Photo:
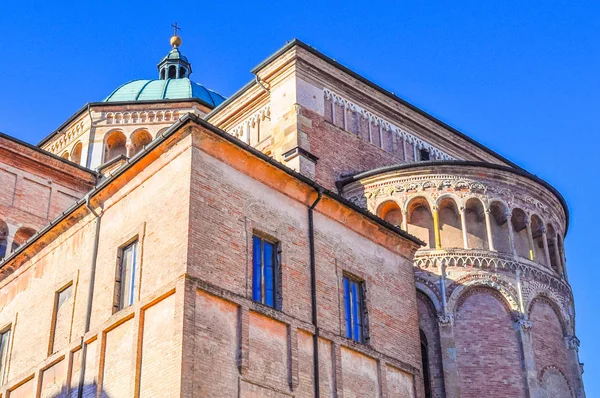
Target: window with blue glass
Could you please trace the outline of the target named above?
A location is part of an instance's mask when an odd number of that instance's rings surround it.
[[[350,276],[344,275],[343,280],[346,328],[346,337],[359,342],[363,343],[367,341],[366,315],[365,300],[364,298],[365,292],[364,282]]]
[[[279,285],[279,246],[277,242],[254,235],[253,238],[253,300],[259,302],[274,308],[279,309],[280,296]]]

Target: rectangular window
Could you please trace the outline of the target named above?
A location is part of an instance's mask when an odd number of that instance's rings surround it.
[[[136,288],[136,273],[137,241],[134,242],[122,248],[119,263],[119,268],[117,274],[116,287],[115,291],[117,296],[115,301],[117,311],[131,305],[134,303]]]
[[[344,275],[343,280],[346,328],[346,337],[362,343],[366,341],[366,333],[365,316],[366,312],[364,296],[365,293],[364,282],[358,280],[354,278]]]
[[[11,332],[10,328],[3,331],[5,332],[0,333],[0,385],[4,383],[5,379],[8,359],[8,354]]]
[[[62,349],[68,345],[70,332],[72,309],[72,303],[73,287],[72,284],[64,288],[60,291],[56,293],[54,319],[53,319],[51,336],[52,340],[52,344],[50,348],[50,354],[54,353]]]
[[[279,244],[254,235],[253,238],[253,300],[262,303],[271,307],[279,309],[278,299],[279,289]]]

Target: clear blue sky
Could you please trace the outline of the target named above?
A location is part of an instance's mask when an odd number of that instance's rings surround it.
[[[566,241],[567,264],[576,302],[577,334],[582,341],[580,356],[585,365],[584,379],[588,397],[600,397],[600,351],[598,332],[598,297],[600,274],[597,257],[599,185],[597,159],[600,142],[597,118],[600,108],[600,3],[579,1],[475,2],[406,2],[403,6],[392,2],[314,1],[275,2],[196,2],[181,1],[96,1],[92,6],[79,2],[4,2],[0,16],[0,130],[35,144],[87,102],[100,101],[121,83],[138,78],[154,78],[157,74],[155,64],[169,51],[170,24],[177,20],[182,28],[183,51],[193,63],[193,79],[228,96],[252,78],[249,70],[295,36],[361,74],[443,120],[553,184],[565,197],[571,209],[571,225]]]

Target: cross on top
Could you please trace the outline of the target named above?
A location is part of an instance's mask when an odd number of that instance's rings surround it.
[[[178,31],[182,29],[178,27],[178,23],[176,21],[175,23],[171,25],[174,29],[174,36],[177,36],[178,35]]]

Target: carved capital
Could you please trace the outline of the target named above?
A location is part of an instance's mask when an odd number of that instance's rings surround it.
[[[438,315],[438,322],[440,326],[452,326],[453,324],[453,314],[449,314],[448,313],[444,314]]]
[[[565,337],[565,341],[568,349],[571,349],[578,350],[580,343],[580,341],[576,336],[572,335],[570,336]]]
[[[526,332],[530,331],[533,325],[533,323],[529,320],[525,318],[521,318],[515,322],[514,326],[516,330],[521,330]]]

